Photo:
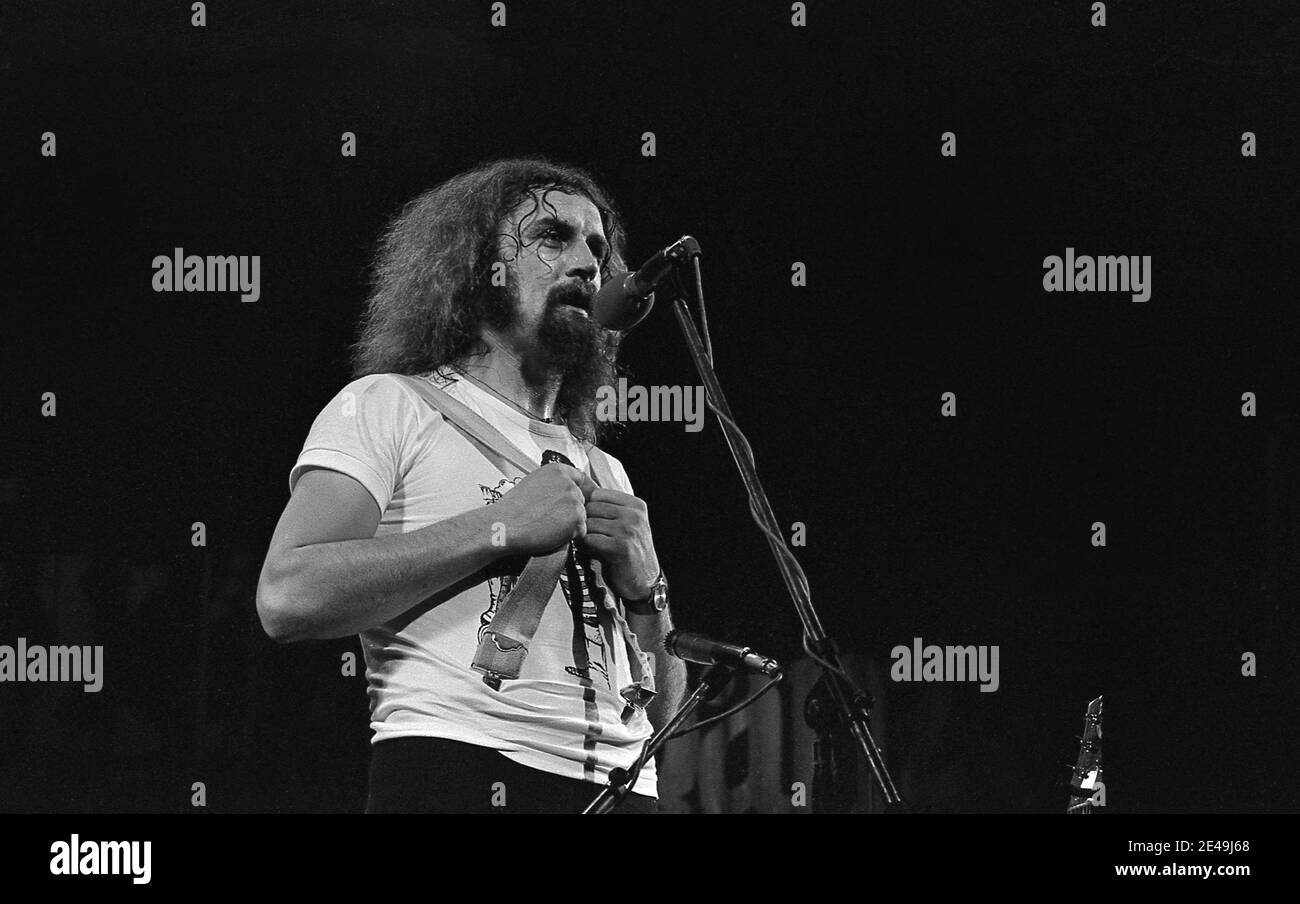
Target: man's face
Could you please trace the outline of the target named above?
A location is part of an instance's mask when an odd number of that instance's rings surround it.
[[[523,356],[534,358],[561,375],[582,362],[597,348],[602,329],[591,318],[591,299],[600,286],[600,269],[608,254],[608,243],[597,208],[589,198],[553,189],[532,194],[509,213],[501,225],[500,254],[509,270],[515,297],[515,317],[501,335]]]

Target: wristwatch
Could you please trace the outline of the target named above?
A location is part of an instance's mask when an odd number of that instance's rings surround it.
[[[662,612],[668,607],[668,583],[664,573],[661,569],[648,596],[640,600],[624,600],[625,609],[633,614],[640,615],[650,615]]]

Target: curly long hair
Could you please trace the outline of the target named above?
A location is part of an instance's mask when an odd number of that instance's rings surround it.
[[[512,311],[506,297],[514,282],[505,288],[491,285],[492,265],[502,259],[502,239],[513,241],[516,250],[525,244],[516,225],[515,235],[503,236],[499,230],[503,219],[534,192],[542,200],[550,189],[587,197],[599,211],[609,250],[600,267],[605,280],[625,271],[626,238],[620,215],[608,195],[586,171],[537,157],[493,161],[454,177],[410,201],[388,224],[373,260],[368,297],[352,359],[354,378],[377,373],[424,374],[488,350],[480,335],[483,326],[504,327]],[[596,387],[615,380],[621,332],[602,331],[603,371],[593,387],[590,378],[578,386],[565,379],[557,396],[556,411],[576,437],[593,443],[612,423],[596,419]]]

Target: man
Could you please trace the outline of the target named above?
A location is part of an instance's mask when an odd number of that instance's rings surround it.
[[[609,456],[604,486],[591,478],[603,454],[591,446],[603,426],[595,420],[597,389],[614,381],[620,336],[591,319],[590,301],[603,280],[623,270],[624,235],[616,209],[588,174],[542,160],[503,160],[458,176],[409,203],[384,234],[354,360],[356,377],[317,417],[290,477],[291,497],[273,536],[258,586],[258,609],[264,629],[279,642],[360,634],[366,663],[373,739],[367,812],[578,812],[597,794],[613,767],[630,767],[656,723],[670,715],[684,688],[684,667],[664,653],[662,640],[671,627],[664,580],[643,501],[634,496],[622,465]],[[527,605],[528,593],[510,596],[526,566],[549,559],[563,565],[552,591],[536,590],[539,620],[516,677],[503,676],[479,660],[503,649],[498,631],[506,610]],[[429,400],[421,379],[483,418],[535,463],[548,451],[564,458],[523,475],[477,443]],[[656,771],[647,763],[622,809],[627,812],[655,812]],[[647,717],[643,687],[658,691]]]

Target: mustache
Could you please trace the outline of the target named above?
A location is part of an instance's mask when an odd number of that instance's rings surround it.
[[[581,280],[558,284],[550,289],[547,294],[547,305],[563,305],[567,304],[581,307],[590,312],[592,304],[592,299],[596,293],[595,287],[589,283]]]

